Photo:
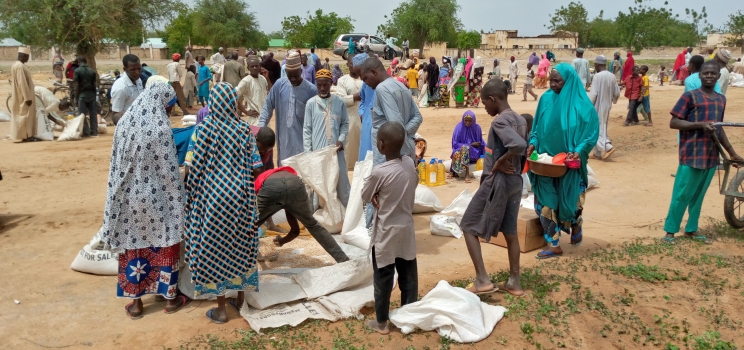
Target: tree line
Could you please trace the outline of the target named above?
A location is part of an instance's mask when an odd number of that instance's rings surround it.
[[[139,1],[121,0],[0,0],[0,35],[12,37],[26,44],[43,48],[58,47],[86,56],[90,65],[95,67],[95,54],[113,43],[135,46],[141,44],[146,33],[153,33],[163,38],[171,52],[183,52],[187,45],[210,45],[215,49],[219,47],[248,47],[261,50],[267,49],[269,39],[285,39],[285,47],[331,47],[339,34],[353,32],[355,28],[351,17],[342,17],[334,12],[326,13],[319,9],[304,16],[291,16],[283,18],[281,31],[266,33],[261,31],[254,13],[246,2],[239,0],[197,0],[192,8],[177,0]],[[603,12],[589,21],[587,10],[580,2],[573,2],[556,10],[546,26],[551,32],[574,32],[580,34],[575,38],[577,46],[596,47],[623,47],[635,50],[655,46],[688,46],[698,44],[708,32],[716,30],[708,21],[705,6],[701,10],[687,9],[683,18],[671,11],[668,2],[659,7],[652,7],[649,0],[635,0],[634,6],[612,18],[604,18]],[[480,32],[463,26],[458,14],[461,9],[457,0],[402,0],[397,8],[383,18],[376,34],[383,36],[390,35],[401,40],[408,39],[412,48],[422,49],[427,42],[448,42],[448,46],[465,50],[480,47]],[[744,39],[744,14],[740,11],[729,15],[729,20],[718,30],[734,34],[728,45],[740,45]],[[154,30],[165,22],[163,30]]]

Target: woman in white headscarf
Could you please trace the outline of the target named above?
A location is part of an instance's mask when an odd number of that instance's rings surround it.
[[[477,56],[473,61],[472,65],[466,69],[466,76],[468,87],[467,93],[465,97],[465,107],[478,107],[480,101],[480,97],[483,81],[484,69],[481,56]]]
[[[143,317],[143,306],[141,297],[147,294],[158,294],[168,300],[165,309],[165,313],[174,313],[190,302],[189,298],[177,293],[180,252],[180,244],[184,231],[185,187],[178,169],[178,159],[169,120],[166,111],[166,105],[177,95],[170,85],[158,82],[149,85],[137,98],[118,123],[114,134],[107,193],[101,237],[106,249],[119,254],[119,268],[117,286],[117,297],[134,299],[125,308],[128,318],[137,319]]]

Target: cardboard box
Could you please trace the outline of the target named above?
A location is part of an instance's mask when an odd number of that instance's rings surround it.
[[[524,208],[520,208],[517,225],[518,237],[521,252],[524,253],[541,248],[547,245],[544,238],[542,226],[538,217],[534,210]],[[492,237],[490,243],[506,248],[506,242],[503,233],[499,233],[497,237]]]

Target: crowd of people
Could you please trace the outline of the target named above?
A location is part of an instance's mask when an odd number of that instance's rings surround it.
[[[191,301],[177,289],[181,262],[188,267],[196,296],[215,296],[218,304],[205,315],[217,324],[228,321],[226,305],[241,309],[245,291],[258,291],[258,225],[271,223],[271,215],[284,208],[291,230],[273,241],[279,247],[297,238],[301,222],[337,262],[349,260],[326,229],[312,217],[317,206],[294,169],[282,165],[290,157],[335,146],[340,174],[335,187],[338,199],[345,207],[351,198],[348,171],[371,150],[374,169],[361,190],[371,242],[376,318],[367,325],[381,334],[387,334],[391,291],[397,271],[402,305],[417,301],[418,289],[415,234],[412,214],[417,178],[416,134],[423,121],[420,106],[449,107],[451,96],[464,107],[475,108],[482,104],[492,118],[485,137],[472,109],[464,113],[453,134],[450,175],[470,180],[469,166],[481,159],[485,160],[479,186],[460,223],[477,276],[467,290],[477,294],[491,293],[500,288],[516,296],[524,294],[519,279],[520,248],[517,238],[517,222],[525,172],[531,184],[535,206],[547,245],[535,258],[548,259],[564,255],[559,238],[565,232],[575,248],[583,242],[582,217],[588,184],[588,160],[609,158],[616,150],[608,134],[609,113],[624,88],[629,107],[625,126],[638,124],[638,109],[651,123],[649,67],[635,65],[633,56],[595,57],[593,74],[581,48],[572,62],[552,66],[553,52],[529,56],[523,89],[523,100],[537,88],[550,87],[540,97],[534,115],[516,113],[507,100],[515,92],[520,71],[515,58],[511,57],[506,81],[497,59],[485,85],[482,57],[444,58],[419,64],[417,59],[392,60],[388,67],[375,55],[365,53],[349,54],[346,73],[311,53],[289,52],[280,64],[270,53],[260,58],[249,50],[242,59],[235,51],[226,58],[222,47],[210,58],[214,67],[206,67],[204,56],[194,57],[187,48],[185,73],[178,54],[173,55],[165,80],[151,76],[143,83],[143,66],[136,55],[123,56],[124,75],[113,84],[112,95],[115,128],[101,238],[107,249],[119,254],[118,297],[134,299],[124,309],[132,320],[143,317],[142,296],[152,293],[166,298],[165,313],[175,313]],[[679,131],[679,163],[662,241],[673,244],[685,211],[690,212],[684,236],[707,243],[708,239],[697,232],[701,203],[720,160],[713,133],[733,160],[744,161],[731,146],[724,131],[711,123],[723,121],[731,53],[724,49],[707,57],[691,54],[691,48],[676,59],[672,79],[684,79],[685,91],[672,109],[670,127]],[[37,106],[50,114],[66,108],[65,101],[55,103],[45,92],[36,100],[32,78],[25,65],[29,52],[23,47],[11,71],[14,87],[11,136],[22,141],[34,137]],[[510,268],[509,280],[502,286],[493,285],[486,270],[479,239],[488,241],[501,232],[506,238]],[[96,117],[89,93],[98,75],[78,56],[72,78],[79,90],[80,111]],[[529,171],[527,159],[533,154],[565,155],[566,174],[556,178]],[[187,112],[196,100],[201,104],[195,127],[171,129],[168,117],[175,104]],[[225,300],[227,291],[238,291],[237,299]],[[55,76],[64,63],[55,57]],[[91,122],[88,133],[96,135],[95,123]],[[275,168],[273,148],[277,149]]]

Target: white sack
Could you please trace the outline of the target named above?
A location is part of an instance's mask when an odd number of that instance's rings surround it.
[[[182,122],[182,127],[187,127],[191,126],[196,125],[196,122],[194,121],[186,121]]]
[[[195,115],[186,115],[180,120],[183,122],[196,122],[197,118],[197,116]]]
[[[729,86],[740,87],[744,87],[744,75],[736,73],[731,73],[730,76],[730,82]]]
[[[50,125],[46,116],[46,110],[43,108],[37,108],[37,128],[36,133],[34,137],[40,140],[47,141],[54,141],[54,136],[53,127]]]
[[[0,112],[0,122],[9,122],[10,120],[10,116],[7,112],[1,111]]]
[[[351,184],[349,200],[347,204],[342,231],[342,238],[346,234],[355,229],[361,227],[366,227],[364,204],[361,198],[362,191],[366,178],[370,175],[373,165],[372,152],[368,151],[363,161],[356,162],[354,167],[353,176]],[[362,248],[364,249],[368,248],[368,245]]]
[[[424,185],[419,184],[416,188],[415,193],[415,200],[413,210],[414,214],[434,212],[438,212],[442,210],[443,206],[441,202],[436,195],[431,189]]]
[[[305,271],[292,277],[293,281],[300,285],[304,291],[308,299],[312,299],[339,291],[359,286],[372,280],[373,272],[371,262],[366,259],[359,259],[344,262],[333,265]]]
[[[245,292],[245,301],[252,307],[257,309],[262,310],[275,305],[306,299],[306,295],[300,285],[293,283],[272,283],[260,283],[260,292]]]
[[[430,230],[433,235],[452,237],[458,238],[462,237],[463,233],[458,224],[455,217],[444,215],[434,215],[430,217]]]
[[[459,224],[463,215],[472,199],[473,195],[467,188],[462,192],[453,200],[451,204],[441,211],[441,214],[454,214],[457,222]]]
[[[477,342],[486,338],[490,335],[496,325],[503,317],[507,309],[501,306],[494,306],[481,302],[478,296],[464,289],[450,286],[446,281],[441,281],[430,292],[419,301],[394,310],[390,314],[390,321],[405,334],[411,333],[418,328],[425,331],[436,330],[440,336],[445,336],[459,343]]]
[[[100,275],[118,275],[118,255],[106,250],[102,250],[103,246],[101,242],[100,229],[93,237],[89,243],[83,247],[73,261],[70,267],[76,271]]]
[[[80,139],[83,129],[83,121],[85,117],[85,114],[81,114],[66,123],[67,124],[62,134],[58,137],[57,141],[61,141],[76,140]]]
[[[319,198],[320,208],[313,214],[319,223],[327,229],[331,234],[341,232],[341,226],[343,222],[345,213],[345,209],[343,205],[337,197],[336,188],[339,176],[339,170],[337,156],[337,149],[335,145],[332,145],[313,152],[302,153],[286,159],[282,161],[282,165],[292,167],[303,180],[306,185],[310,187]]]
[[[592,168],[587,164],[588,181],[587,188],[588,189],[590,189],[598,185],[599,185],[599,181],[596,179],[596,175]]]
[[[98,134],[107,134],[108,132],[108,127],[106,123],[99,123],[98,126]]]

